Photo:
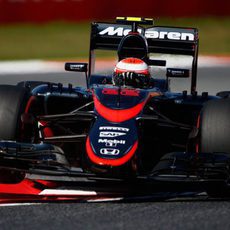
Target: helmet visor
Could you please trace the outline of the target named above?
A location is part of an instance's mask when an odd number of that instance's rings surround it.
[[[145,88],[149,86],[150,78],[149,73],[148,75],[140,73],[132,72],[125,72],[121,73],[114,73],[113,80],[114,84],[118,86],[129,86],[135,88]]]

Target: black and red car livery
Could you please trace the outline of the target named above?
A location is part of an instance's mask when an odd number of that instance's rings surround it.
[[[230,105],[229,92],[221,93],[216,96],[211,96],[205,92],[200,95],[196,92],[198,45],[198,30],[194,28],[185,28],[153,26],[152,19],[126,17],[119,17],[116,23],[92,23],[91,28],[89,64],[85,63],[66,63],[65,69],[69,71],[84,72],[86,76],[86,87],[76,87],[47,82],[33,81],[21,82],[16,86],[0,85],[0,128],[0,167],[3,171],[0,178],[2,182],[10,184],[28,181],[27,176],[32,174],[50,180],[66,180],[66,178],[90,178],[96,180],[127,180],[137,181],[141,179],[153,183],[157,181],[184,182],[196,182],[205,185],[216,182],[221,183],[221,190],[216,186],[204,186],[210,195],[222,196],[228,194],[230,151],[230,143],[228,139],[230,132],[229,119]],[[107,50],[116,51],[116,57],[117,61],[130,57],[140,58],[151,67],[165,68],[164,79],[156,74],[150,79],[149,88],[133,88],[114,85],[112,81],[112,74],[94,73],[95,56],[96,50]],[[156,59],[154,54],[162,54],[191,56],[191,68],[176,68],[172,66],[167,66],[167,60],[161,58]],[[175,78],[191,78],[190,92],[175,93],[170,91],[170,80]],[[9,189],[7,185],[0,188]],[[226,127],[224,133],[221,127]]]
[[[115,87],[110,88],[100,87],[96,87],[93,91],[93,99],[96,113],[98,117],[90,131],[86,143],[86,148],[89,158],[96,164],[112,166],[119,166],[128,162],[134,155],[138,147],[138,131],[136,125],[136,119],[142,112],[146,103],[149,98],[149,92],[145,90],[135,89],[130,89]]]

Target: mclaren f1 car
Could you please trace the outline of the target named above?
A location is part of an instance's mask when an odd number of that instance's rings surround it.
[[[67,87],[57,83],[33,81],[20,82],[16,85],[0,85],[0,153],[1,183],[8,184],[18,183],[30,174],[52,181],[55,177],[65,181],[65,178],[85,178],[97,180],[119,180],[125,182],[143,180],[150,182],[195,183],[202,185],[209,195],[216,196],[224,196],[229,194],[230,152],[230,100],[228,91],[211,97],[206,91],[200,95],[196,92],[198,48],[198,29],[192,28],[153,26],[153,20],[148,18],[118,17],[116,23],[101,23],[95,22],[91,24],[89,63],[66,63],[64,68],[68,71],[74,71],[81,75],[85,72],[86,82],[86,87],[73,87],[70,83]],[[164,76],[158,77],[150,77],[147,87],[123,85],[123,82],[115,83],[112,74],[95,73],[94,68],[97,61],[95,54],[98,50],[114,51],[118,62],[127,58],[138,58],[147,64],[149,69],[159,67],[165,69]],[[155,54],[182,55],[192,57],[191,68],[177,68],[167,65],[167,60],[160,58],[156,59]],[[170,91],[170,81],[176,78],[183,78],[190,79],[191,84],[189,92],[175,93]]]

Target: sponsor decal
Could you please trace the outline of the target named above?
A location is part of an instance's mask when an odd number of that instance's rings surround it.
[[[118,90],[116,89],[103,89],[102,92],[102,94],[109,95],[118,95]]]
[[[121,90],[121,95],[126,96],[131,96],[138,97],[140,95],[140,91],[136,90],[128,89],[125,89]]]
[[[100,132],[100,135],[98,136],[103,137],[115,137],[122,136],[126,135],[126,133],[118,132],[110,132],[106,131],[108,132]]]
[[[120,91],[120,95],[125,96],[131,96],[138,97],[140,95],[140,91],[136,90],[128,89],[123,89]],[[118,95],[119,93],[117,89],[103,89],[102,92],[103,94],[108,95]]]
[[[115,27],[111,26],[107,28],[102,31],[99,32],[100,35],[118,36],[124,36],[128,35],[129,32],[131,32],[131,29],[127,29],[120,27],[119,27],[115,29]],[[138,29],[138,32],[141,33],[142,33],[142,29]]]
[[[145,30],[145,36],[146,38],[159,39],[178,40],[181,40],[186,41],[186,40],[190,41],[194,41],[195,37],[193,33],[167,31]],[[120,27],[116,28],[112,26],[109,27],[99,32],[99,35],[118,36],[126,36],[131,30]],[[142,30],[140,29],[137,30],[139,31],[137,32],[142,33]]]
[[[71,66],[70,64],[70,69],[73,70],[79,70],[85,67],[84,65],[80,64],[72,64]]]
[[[108,142],[104,144],[106,145],[104,146],[109,147],[117,147],[117,143],[109,142]]]
[[[119,155],[120,151],[119,149],[106,148],[102,148],[101,150],[100,148],[100,153],[103,155]]]
[[[129,128],[120,127],[110,126],[103,126],[99,127],[99,130],[106,130],[119,131],[128,132],[129,130]]]
[[[178,40],[182,40],[187,41],[185,40],[194,41],[194,34],[190,33],[185,33],[175,32],[159,31],[146,31],[145,33],[145,37],[148,38],[157,39],[161,39]]]
[[[124,140],[120,140],[112,139],[114,140],[108,139],[100,139],[99,138],[98,143],[103,143],[108,144],[106,143],[117,144],[124,144],[127,142]]]

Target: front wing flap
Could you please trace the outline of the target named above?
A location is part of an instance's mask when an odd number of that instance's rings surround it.
[[[175,152],[164,155],[159,162],[154,168],[151,174],[151,178],[162,181],[193,182],[218,182],[222,181],[224,182],[228,182],[230,175],[230,169],[229,171],[230,163],[230,158],[229,154],[225,153],[194,153],[178,152]]]

